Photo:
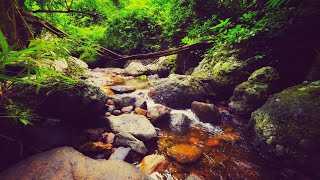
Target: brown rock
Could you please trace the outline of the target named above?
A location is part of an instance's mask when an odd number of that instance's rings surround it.
[[[134,113],[135,111],[135,114],[146,116],[147,116],[147,111],[141,108],[135,108]]]
[[[143,180],[152,179],[132,165],[120,160],[94,160],[83,155],[72,148],[68,147],[61,147],[63,148],[58,148],[42,153],[33,156],[22,161],[15,165],[11,168],[5,171],[0,174],[0,179],[13,180],[28,180],[32,179],[41,180],[66,179],[64,180],[73,179],[120,179]]]
[[[125,106],[127,107],[123,107],[121,110],[122,113],[127,114],[131,113],[133,110],[133,106]]]
[[[79,147],[79,150],[83,152],[84,150],[84,152],[89,151],[99,152],[104,151],[111,152],[112,146],[111,144],[106,144],[102,142],[88,142],[84,144]]]
[[[109,89],[111,90],[117,94],[130,93],[135,91],[136,89],[135,87],[131,86],[117,85],[119,86],[113,86]]]
[[[113,78],[113,80],[115,85],[124,85],[125,83],[125,79],[124,78],[120,76],[117,76]]]
[[[108,143],[112,144],[114,142],[115,134],[114,133],[110,133],[106,132],[101,135],[103,139],[104,139],[106,143]]]
[[[151,154],[153,155],[149,155],[145,157],[144,157],[141,163],[140,170],[145,173],[147,174],[151,174],[156,171],[160,172],[164,171],[165,167],[167,166],[167,162],[165,156],[163,155],[159,155]]]
[[[108,105],[115,105],[114,101],[112,99],[108,99],[106,103]]]
[[[179,144],[173,146],[167,150],[167,154],[171,157],[175,159],[177,161],[181,163],[188,163],[196,161],[201,157],[202,153],[201,149],[195,146],[184,144]]]
[[[192,101],[191,108],[192,112],[194,112],[199,119],[200,121],[208,123],[216,123],[220,122],[220,114],[218,108],[212,104],[205,103],[201,102],[194,101],[193,103]]]

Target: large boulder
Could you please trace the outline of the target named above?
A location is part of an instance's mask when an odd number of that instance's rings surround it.
[[[229,104],[230,110],[238,114],[248,114],[252,112],[257,109],[264,104],[270,95],[275,92],[275,84],[279,79],[279,75],[276,69],[269,67],[264,67],[258,70],[257,70],[251,74],[248,80],[238,85],[235,89],[233,95],[230,99],[230,103]]]
[[[194,101],[205,101],[205,91],[201,84],[201,82],[196,78],[192,76],[184,75],[171,74],[168,78],[161,79],[156,82],[154,88],[150,89],[148,94],[156,103],[163,104],[169,107],[174,108],[190,108],[191,103]]]
[[[274,95],[260,108],[256,111],[252,113],[251,120],[255,122],[254,129],[256,134],[260,141],[267,146],[269,150],[277,155],[281,156],[294,158],[306,163],[309,162],[304,160],[310,160],[317,165],[319,161],[319,155],[318,157],[320,138],[320,81],[316,81],[311,83],[306,83],[286,89],[283,91]],[[319,172],[319,167],[317,171]]]
[[[107,97],[104,92],[97,87],[82,81],[74,85],[68,87],[67,84],[61,83],[57,84],[52,87],[45,87],[40,89],[36,94],[37,86],[28,84],[24,84],[20,83],[12,86],[10,98],[14,100],[15,102],[23,104],[28,107],[35,108],[36,112],[45,117],[57,117],[77,121],[77,123],[81,123],[78,119],[93,119],[99,116],[104,113],[105,109],[105,104]]]
[[[137,138],[141,140],[148,140],[157,136],[155,128],[145,116],[133,114],[123,114],[119,116],[110,116],[106,118],[108,119],[111,129],[115,132],[126,132],[131,134]]]
[[[253,71],[260,67],[265,63],[262,59],[263,57],[258,55],[244,60],[238,58],[238,50],[230,50],[230,48],[224,47],[219,49],[210,57],[204,58],[194,70],[192,75],[204,81],[206,86],[204,86],[207,94],[212,96],[216,98],[221,98],[230,97],[235,87],[239,84],[245,81]]]
[[[134,61],[129,63],[125,70],[124,74],[131,76],[149,75],[158,74],[160,78],[161,77],[166,77],[174,70],[177,57],[177,55],[172,55],[170,56],[160,57],[160,58],[150,63],[147,61],[148,63],[145,63],[141,61]]]
[[[5,171],[0,174],[0,179],[13,180],[24,180],[35,179],[39,180],[68,179],[134,179],[138,180],[143,179],[152,179],[132,165],[120,160],[94,160],[90,158],[83,155],[77,151],[72,148],[68,147],[62,147],[38,154],[24,160]]]

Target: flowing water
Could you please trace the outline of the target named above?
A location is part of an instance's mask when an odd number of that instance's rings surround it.
[[[248,143],[249,139],[245,137],[246,132],[242,129],[234,126],[232,123],[224,122],[216,126],[208,123],[200,122],[196,115],[189,109],[183,110],[172,110],[170,114],[178,113],[182,113],[188,117],[191,121],[189,130],[183,134],[177,134],[171,131],[168,123],[158,123],[156,127],[158,131],[158,139],[155,146],[153,142],[145,142],[150,154],[162,154],[166,156],[168,161],[168,166],[164,169],[158,170],[161,172],[155,172],[150,176],[156,179],[185,179],[191,174],[195,174],[206,179],[273,179],[279,176],[280,170],[277,164],[273,164]],[[187,144],[198,147],[202,150],[203,154],[200,159],[195,162],[184,164],[178,163],[172,158],[166,155],[166,149],[177,144]],[[148,81],[144,79],[126,78],[123,85],[129,85],[134,86],[142,92],[146,94],[145,97],[148,107],[153,106],[156,104],[151,98],[147,96]],[[128,161],[139,166],[143,156],[136,153],[132,153]],[[226,107],[222,106],[221,111],[225,111]],[[111,86],[103,86],[104,90]]]

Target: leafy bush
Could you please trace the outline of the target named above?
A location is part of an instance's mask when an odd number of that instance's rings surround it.
[[[158,24],[156,19],[152,16],[149,13],[146,9],[137,9],[127,10],[125,9],[118,12],[115,16],[110,18],[106,23],[107,28],[104,39],[107,39],[104,43],[106,46],[115,50],[120,51],[125,54],[142,53],[160,50],[161,39],[160,36],[162,34],[163,28]]]
[[[68,55],[67,50],[54,45],[54,43],[47,41],[43,44],[42,40],[37,40],[30,43],[30,47],[26,49],[18,51],[13,51],[6,40],[2,32],[0,30],[0,44],[1,48],[0,57],[0,65],[1,99],[1,103],[5,103],[4,107],[8,115],[3,117],[18,119],[24,124],[28,124],[28,123],[31,118],[31,110],[28,109],[16,104],[10,99],[3,98],[4,92],[8,90],[10,85],[11,87],[16,82],[20,82],[32,84],[37,86],[37,91],[39,91],[41,87],[49,87],[53,86],[57,82],[64,82],[62,83],[68,86],[71,86],[77,82],[77,80],[71,78],[54,70],[47,65],[42,63],[44,58],[46,60],[51,60],[55,59],[59,57],[64,57]],[[10,71],[6,70],[8,66],[16,66],[23,67],[20,72],[14,72],[14,76]],[[11,83],[7,83],[8,80]],[[58,54],[55,52],[60,52]]]

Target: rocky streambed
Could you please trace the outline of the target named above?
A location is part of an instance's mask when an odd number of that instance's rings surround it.
[[[103,118],[110,124],[105,128],[86,130],[86,136],[92,140],[79,147],[79,151],[96,159],[120,159],[135,165],[142,171],[155,179],[224,179],[233,178],[256,179],[274,177],[279,177],[284,169],[278,169],[279,165],[271,160],[261,155],[252,144],[247,142],[249,138],[245,130],[249,119],[237,117],[228,111],[225,103],[221,102],[215,105],[211,103],[205,103],[203,97],[204,91],[196,80],[188,76],[178,75],[172,75],[167,79],[160,79],[157,75],[132,77],[124,75],[124,69],[93,69],[89,81],[101,88],[108,96],[106,103],[107,112]]]
[[[258,150],[256,139],[252,138],[247,128],[251,125],[248,117],[239,117],[229,112],[226,102],[209,102],[205,97],[207,92],[199,80],[191,76],[173,74],[166,78],[160,78],[156,75],[142,75],[134,77],[122,69],[98,68],[90,71],[87,83],[99,88],[106,96],[103,109],[104,115],[98,118],[101,123],[96,127],[81,129],[76,138],[79,143],[65,144],[74,148],[62,147],[38,154],[19,163],[0,175],[1,179],[151,179],[273,179],[299,177],[305,177],[298,172],[290,168],[286,168],[276,159],[270,157]],[[90,101],[83,101],[90,105]]]

